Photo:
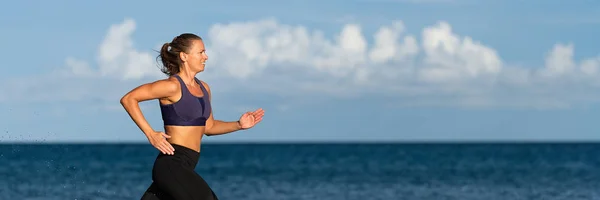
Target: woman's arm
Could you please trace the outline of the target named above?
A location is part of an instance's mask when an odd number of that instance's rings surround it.
[[[121,104],[127,112],[130,117],[145,135],[153,146],[165,153],[170,152],[175,150],[163,137],[171,137],[163,133],[154,131],[145,118],[139,106],[139,102],[155,99],[171,98],[178,93],[179,84],[167,79],[163,80],[159,80],[151,83],[144,84],[135,88],[123,96],[120,100]]]
[[[144,117],[139,106],[139,102],[156,99],[168,98],[172,96],[176,93],[178,89],[178,85],[168,80],[159,80],[154,82],[144,84],[135,88],[126,94],[121,98],[120,102],[129,115],[136,124],[144,134],[147,134],[153,132],[153,130],[147,121]]]
[[[210,136],[225,134],[241,130],[249,129],[261,121],[264,114],[264,109],[258,109],[251,112],[247,112],[242,115],[238,121],[230,121],[228,122],[220,120],[214,120],[212,112],[207,120],[205,131],[205,135]],[[209,100],[213,101],[210,89],[208,85],[204,82],[202,82],[206,89],[209,94]]]
[[[222,120],[215,120],[213,116],[213,112],[212,112],[207,120],[205,130],[205,135],[210,136],[225,134],[240,130],[242,129],[240,125],[239,126],[239,121],[231,121],[227,122]],[[200,82],[203,84],[207,91],[209,96],[209,99],[212,103],[212,94],[209,85],[203,81]]]
[[[205,135],[210,136],[225,134],[237,131],[242,129],[239,123],[239,121],[232,121],[228,122],[220,120],[214,120],[212,117],[212,113],[211,115],[207,121],[207,125],[205,133]]]

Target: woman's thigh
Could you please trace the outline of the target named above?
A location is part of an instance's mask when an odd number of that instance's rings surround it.
[[[156,164],[155,168],[153,171],[153,180],[156,185],[162,191],[177,199],[185,200],[189,199],[198,200],[202,199],[211,200],[215,200],[217,199],[213,192],[205,180],[192,169],[187,168],[175,161],[170,159],[165,159]]]

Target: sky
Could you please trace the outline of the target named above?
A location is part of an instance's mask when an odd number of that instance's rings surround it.
[[[83,1],[67,0],[45,1],[23,0],[2,3],[5,8],[0,14],[2,67],[0,95],[0,142],[148,142],[118,102],[120,97],[136,86],[164,78],[155,59],[160,46],[183,32],[195,33],[204,39],[209,58],[205,71],[196,76],[211,86],[215,120],[236,121],[243,112],[263,108],[266,112],[264,120],[253,129],[203,139],[207,142],[293,142],[316,141],[324,142],[485,141],[600,141],[598,117],[600,109],[600,41],[600,2],[589,0],[533,0],[529,1],[503,0],[334,0],[317,2],[313,0],[199,1]],[[155,130],[163,130],[158,101],[141,102],[144,115]]]

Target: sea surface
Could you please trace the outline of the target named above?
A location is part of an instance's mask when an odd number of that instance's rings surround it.
[[[458,144],[337,144],[203,144],[200,159],[196,170],[209,184],[221,200],[354,200],[425,199],[444,200],[449,199],[472,200],[518,200],[525,199],[556,200],[600,199],[600,144],[587,143],[555,144],[545,143],[495,144],[478,143]],[[158,151],[148,144],[0,144],[0,200],[49,199],[65,200],[104,199],[139,199],[151,182],[151,168]]]

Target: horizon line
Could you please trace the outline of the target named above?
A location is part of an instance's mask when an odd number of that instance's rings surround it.
[[[569,139],[557,140],[537,140],[533,139],[529,140],[523,140],[282,140],[278,141],[274,140],[238,140],[216,141],[203,141],[201,145],[238,145],[255,144],[259,145],[263,144],[267,145],[272,144],[582,144],[586,143],[591,144],[597,143],[600,144],[600,140]],[[36,141],[27,140],[23,141],[0,141],[0,145],[116,145],[120,144],[129,145],[152,145],[146,141],[133,141],[129,140],[125,141],[95,141],[91,140],[55,141]]]

